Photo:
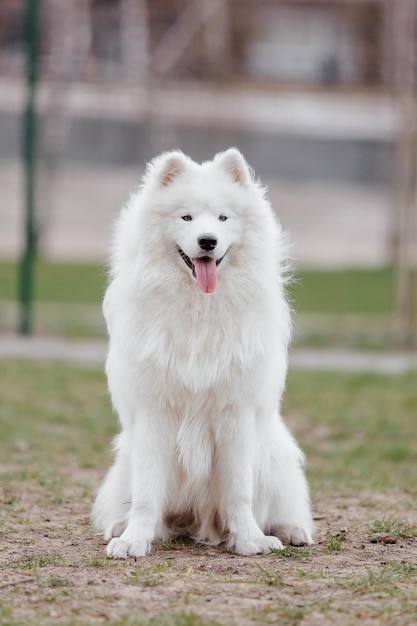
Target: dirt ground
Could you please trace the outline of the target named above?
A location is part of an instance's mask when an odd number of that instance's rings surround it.
[[[89,515],[94,489],[100,480],[96,470],[84,470],[76,478],[72,476],[58,491],[34,479],[23,494],[11,483],[3,492],[2,544],[0,551],[1,624],[156,624],[189,626],[201,624],[299,624],[303,626],[363,624],[399,624],[405,626],[417,623],[417,532],[417,506],[411,495],[400,492],[378,493],[365,491],[348,495],[315,496],[316,545],[306,548],[288,548],[284,552],[263,556],[243,557],[228,553],[224,549],[200,546],[184,538],[162,545],[155,545],[151,555],[139,560],[115,561],[105,558],[105,544],[100,536],[95,535],[89,523]]]

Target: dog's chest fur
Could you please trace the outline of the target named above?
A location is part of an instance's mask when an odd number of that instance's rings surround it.
[[[207,296],[198,294],[194,299],[184,298],[171,302],[167,309],[166,301],[161,302],[156,298],[144,300],[138,309],[136,319],[132,320],[134,329],[131,338],[130,352],[136,358],[142,377],[149,370],[161,372],[159,379],[163,386],[170,385],[184,386],[195,392],[216,387],[216,392],[230,384],[241,386],[247,377],[252,376],[265,348],[265,326],[248,311],[246,315],[236,311],[236,303],[219,293]]]

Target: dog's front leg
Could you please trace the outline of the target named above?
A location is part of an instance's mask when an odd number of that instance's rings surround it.
[[[161,524],[167,481],[170,456],[170,450],[167,440],[166,434],[157,424],[155,417],[145,416],[145,419],[138,417],[132,434],[130,449],[131,473],[131,486],[132,500],[127,525],[120,537],[112,539],[108,545],[107,550],[108,556],[116,558],[138,557],[144,556],[150,552],[151,544],[155,537],[157,527]]]
[[[277,537],[264,535],[254,518],[253,506],[254,463],[256,448],[255,418],[253,414],[247,413],[239,416],[234,415],[229,417],[221,432],[216,448],[217,481],[220,489],[220,516],[223,524],[229,531],[228,547],[239,554],[248,555],[263,553],[267,553],[272,549],[282,549],[283,545]]]

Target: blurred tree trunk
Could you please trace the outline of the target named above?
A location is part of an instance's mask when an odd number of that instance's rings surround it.
[[[416,81],[417,49],[416,45],[417,27],[417,0],[397,0],[393,8],[393,20],[395,51],[395,90],[400,116],[400,123],[396,145],[396,168],[395,177],[396,213],[394,243],[394,255],[396,263],[396,308],[401,337],[404,345],[417,347],[417,288],[416,265],[417,205],[417,135],[416,131],[417,121]]]

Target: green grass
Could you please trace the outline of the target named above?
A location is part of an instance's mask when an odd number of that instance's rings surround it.
[[[67,476],[51,471],[51,459],[60,459],[72,465],[88,467],[99,464],[105,456],[113,432],[116,426],[109,402],[103,373],[99,370],[87,368],[75,368],[59,363],[36,364],[28,362],[0,361],[0,384],[2,400],[0,404],[0,456],[4,459],[10,456],[12,450],[19,460],[19,471],[24,479],[25,472],[30,474],[35,465],[40,480],[46,482],[52,489],[51,493],[60,496],[59,488],[67,480]]]
[[[300,559],[305,558],[311,554],[308,549],[295,548],[291,546],[287,546],[283,549],[279,550],[271,549],[271,553],[272,553],[277,557],[281,559]]]
[[[370,530],[371,533],[388,533],[394,535],[399,538],[404,538],[417,537],[417,528],[410,526],[407,522],[391,517],[379,520],[375,520]]]
[[[259,571],[259,575],[262,582],[270,586],[282,585],[284,579],[282,574],[276,573],[278,572],[273,572],[261,566],[258,562],[257,567]]]
[[[324,272],[301,271],[295,274],[288,291],[295,314],[295,343],[299,345],[327,346],[340,345],[365,348],[388,348],[400,342],[399,330],[394,322],[394,273],[392,269]],[[69,337],[105,337],[105,329],[101,311],[101,304],[107,280],[105,265],[66,263],[53,263],[40,259],[36,265],[34,292],[35,296],[34,312],[35,332],[45,334],[57,334]],[[17,296],[18,272],[16,264],[2,261],[0,265],[0,332],[11,332],[16,328],[18,316]]]
[[[106,270],[104,266],[94,264],[60,263],[52,263],[39,258],[35,265],[34,295],[37,301],[41,302],[62,303],[67,304],[72,303],[97,304],[101,302],[106,282]],[[18,300],[18,266],[13,262],[0,261],[0,288],[1,300]]]
[[[283,409],[288,422],[300,436],[308,461],[307,468],[314,488],[342,489],[363,487],[388,489],[398,487],[417,492],[417,430],[415,426],[415,408],[417,404],[417,389],[415,373],[391,378],[372,374],[351,374],[290,371]],[[12,455],[19,459],[18,471],[23,481],[35,471],[40,481],[50,488],[49,496],[58,504],[61,500],[61,488],[69,479],[66,474],[51,472],[51,459],[57,458],[72,466],[97,467],[109,460],[108,445],[118,426],[109,402],[104,374],[98,369],[77,367],[64,364],[3,361],[0,365],[0,455],[5,460]],[[86,488],[81,482],[76,486],[79,492]]]
[[[136,567],[131,577],[126,580],[125,584],[144,587],[152,587],[165,584],[171,580],[169,574],[173,564],[167,560],[148,567],[142,567],[140,566]]]
[[[288,423],[294,422],[303,434],[304,446],[308,461],[308,470],[314,485],[332,489],[340,487],[360,488],[364,486],[381,489],[398,487],[417,492],[417,430],[415,426],[415,414],[417,403],[417,392],[416,375],[412,373],[399,377],[387,377],[371,374],[357,374],[301,372],[292,371],[289,376],[286,395],[284,401],[284,414],[288,415]]]
[[[345,532],[342,531],[335,534],[328,532],[322,547],[323,552],[332,553],[337,553],[341,551],[344,544],[347,538]]]
[[[105,329],[101,306],[107,280],[105,265],[62,263],[52,263],[39,259],[35,265],[33,318],[34,322],[34,332],[38,334],[60,335],[72,338],[96,338],[105,336]],[[0,332],[12,332],[16,330],[19,316],[18,305],[18,267],[15,263],[0,261]]]
[[[394,308],[394,274],[392,269],[382,269],[380,270],[356,270],[316,272],[312,271],[306,271],[300,272],[294,276],[294,281],[290,287],[290,294],[296,311],[303,313],[350,314],[379,315],[388,315],[392,313]]]
[[[417,386],[414,374],[392,378],[369,374],[334,374],[291,372],[283,407],[291,425],[293,415],[303,433],[303,446],[307,453],[309,472],[318,484],[346,484],[354,486],[364,483],[371,487],[395,487],[400,485],[414,490],[417,483],[417,431],[415,427],[415,408],[417,404]],[[104,375],[98,370],[86,368],[82,369],[62,364],[35,364],[23,362],[0,362],[1,397],[0,450],[6,457],[10,452],[10,447],[24,441],[30,453],[41,466],[45,448],[50,455],[71,457],[72,462],[86,466],[100,464],[116,424],[107,395]],[[44,479],[50,483],[60,483],[60,476],[46,475]]]
[[[300,312],[325,313],[332,314],[336,313],[369,314],[377,315],[390,314],[393,309],[393,272],[390,268],[380,270],[370,270],[330,271],[322,272],[304,271],[296,273],[288,291],[296,311]],[[35,296],[37,301],[55,303],[77,303],[92,304],[101,302],[106,284],[106,270],[104,266],[82,263],[52,263],[39,258],[35,268]],[[2,300],[17,300],[18,269],[15,263],[1,261],[0,266],[0,292]]]
[[[394,595],[398,582],[409,582],[413,584],[417,583],[417,567],[410,564],[396,561],[386,563],[382,569],[378,570],[367,567],[366,573],[357,577],[353,576],[349,580],[339,579],[338,584],[343,587],[348,588],[356,593],[365,594],[378,594],[380,597]]]

